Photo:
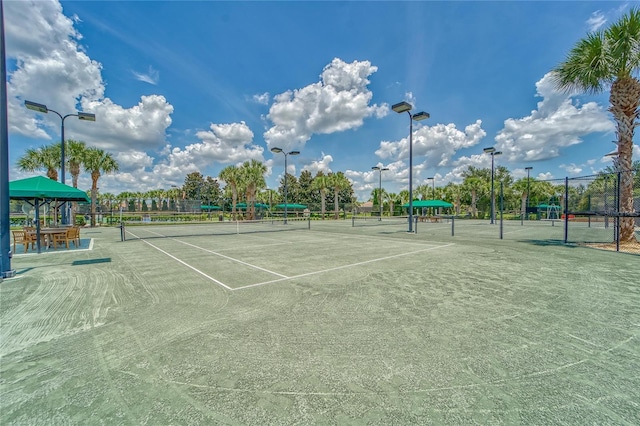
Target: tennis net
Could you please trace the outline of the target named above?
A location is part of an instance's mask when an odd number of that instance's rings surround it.
[[[393,217],[383,218],[368,216],[352,216],[352,227],[367,226],[383,226],[387,225],[398,226],[408,226],[408,217]]]
[[[272,219],[237,221],[211,222],[171,223],[160,223],[156,222],[146,223],[129,223],[125,225],[124,232],[121,233],[123,240],[140,239],[167,238],[173,238],[193,236],[230,235],[270,232],[280,232],[310,229],[310,220],[307,218],[288,218],[286,222],[282,219]]]

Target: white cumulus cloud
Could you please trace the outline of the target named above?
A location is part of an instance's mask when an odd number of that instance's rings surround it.
[[[595,102],[589,102],[582,105],[579,101],[573,99],[574,95],[567,95],[557,90],[554,85],[551,73],[547,73],[543,78],[536,83],[537,92],[536,96],[543,98],[529,116],[517,119],[511,118],[505,120],[504,127],[495,138],[497,148],[504,153],[508,161],[528,161],[545,160],[559,156],[562,148],[581,143],[581,137],[593,133],[614,131],[614,126],[606,111]]]
[[[368,89],[369,77],[378,69],[368,61],[355,61],[350,64],[336,58],[325,67],[320,77],[320,81],[309,85],[301,89],[292,90],[276,95],[267,117],[274,125],[263,134],[265,139],[270,147],[301,146],[311,138],[312,134],[328,134],[357,128],[362,126],[364,119],[373,115],[380,117],[385,115],[389,108],[385,105],[370,105],[373,93]]]
[[[413,158],[425,156],[425,167],[441,167],[450,165],[451,159],[458,150],[476,145],[487,135],[483,129],[481,119],[465,127],[464,132],[456,128],[455,124],[437,124],[433,126],[421,126],[414,130],[413,137]],[[384,141],[380,143],[380,148],[374,153],[382,159],[395,158],[404,159],[409,157],[409,136],[398,141]]]
[[[171,123],[173,108],[162,95],[142,96],[139,104],[129,107],[121,106],[104,96],[105,84],[102,79],[102,65],[88,56],[80,42],[82,36],[74,29],[74,20],[64,16],[59,1],[30,1],[4,2],[5,13],[7,48],[7,58],[14,59],[16,63],[8,72],[10,131],[34,138],[51,139],[49,133],[57,137],[61,120],[54,113],[42,114],[25,109],[22,101],[27,100],[44,104],[63,115],[75,113],[80,105],[82,111],[95,113],[96,122],[82,122],[71,117],[65,121],[65,137],[83,140],[89,145],[116,152],[134,149],[144,150],[162,147],[165,143],[165,132]]]

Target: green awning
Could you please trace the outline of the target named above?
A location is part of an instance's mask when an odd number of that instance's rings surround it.
[[[85,192],[76,188],[72,187],[42,176],[33,177],[9,182],[9,195],[10,199],[25,200],[32,200],[36,199],[45,200],[72,201],[90,203],[90,199]]]
[[[256,202],[254,205],[256,209],[266,208],[270,207],[266,204]],[[237,209],[246,209],[247,207],[247,203],[243,203],[237,203],[236,206]]]
[[[219,206],[213,205],[202,205],[199,207],[203,210],[220,210],[221,208]]]
[[[447,202],[442,200],[416,200],[412,202],[412,208],[446,208],[453,207],[453,204]],[[409,207],[409,203],[405,203],[402,207],[407,209]]]
[[[291,203],[287,203],[289,204],[286,204],[287,209],[306,209],[307,207],[306,205]],[[285,208],[285,204],[283,203],[284,204],[279,204],[275,206],[278,209],[283,209]]]

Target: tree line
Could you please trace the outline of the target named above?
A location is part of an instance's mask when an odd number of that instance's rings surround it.
[[[110,153],[95,147],[88,147],[83,141],[65,140],[65,168],[72,175],[72,187],[77,188],[79,176],[82,170],[90,174],[92,181],[90,192],[91,204],[91,225],[95,227],[95,214],[98,196],[98,180],[102,174],[116,172],[120,167]],[[29,148],[23,156],[19,158],[17,164],[20,170],[32,172],[41,170],[45,170],[48,178],[58,181],[58,169],[61,163],[62,153],[61,143],[54,143],[40,148]],[[71,217],[75,224],[75,213]]]
[[[181,186],[145,191],[127,191],[116,194],[98,192],[98,180],[102,174],[116,172],[119,166],[110,154],[79,141],[67,140],[65,149],[67,163],[73,186],[77,188],[78,178],[82,170],[90,173],[92,179],[91,196],[91,225],[95,225],[96,206],[109,210],[125,209],[130,212],[163,211],[201,211],[203,205],[218,206],[231,212],[232,218],[236,221],[239,211],[237,204],[246,203],[244,216],[249,219],[256,219],[256,203],[271,206],[284,202],[285,188],[285,176],[281,178],[277,189],[267,189],[265,178],[267,167],[257,160],[246,161],[240,165],[230,165],[221,170],[217,177],[205,176],[198,172],[189,173]],[[435,186],[435,182],[422,184],[414,188],[414,200],[440,199],[453,204],[453,214],[476,218],[486,217],[490,212],[491,169],[470,166],[463,173],[463,182],[458,184],[451,182],[443,186]],[[308,205],[311,211],[321,210],[321,218],[325,217],[328,201],[332,200],[334,217],[338,219],[340,206],[350,205],[349,210],[357,206],[352,183],[340,172],[326,174],[320,170],[314,177],[309,170],[303,170],[299,177],[286,173],[287,202]],[[544,181],[529,177],[515,180],[507,167],[498,165],[494,170],[494,185],[496,195],[502,186],[505,211],[520,212],[525,199],[532,208],[540,204],[559,204],[565,191],[564,180]],[[45,170],[48,177],[57,181],[61,155],[60,144],[53,144],[35,149],[29,149],[18,161],[19,168],[25,171]],[[395,193],[376,187],[370,194],[374,212],[380,211],[380,201],[382,195],[383,213],[387,215],[399,215],[405,213],[401,206],[409,201],[409,191],[405,190]],[[616,167],[609,167],[587,185],[574,185],[570,187],[571,199],[584,200],[583,195],[603,190],[605,176],[616,171]],[[635,196],[640,198],[640,161],[636,161],[632,167],[634,179]]]

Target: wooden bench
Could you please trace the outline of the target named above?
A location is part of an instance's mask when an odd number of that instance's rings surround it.
[[[433,223],[439,223],[440,221],[440,217],[433,216],[431,217],[430,218],[430,222]]]

